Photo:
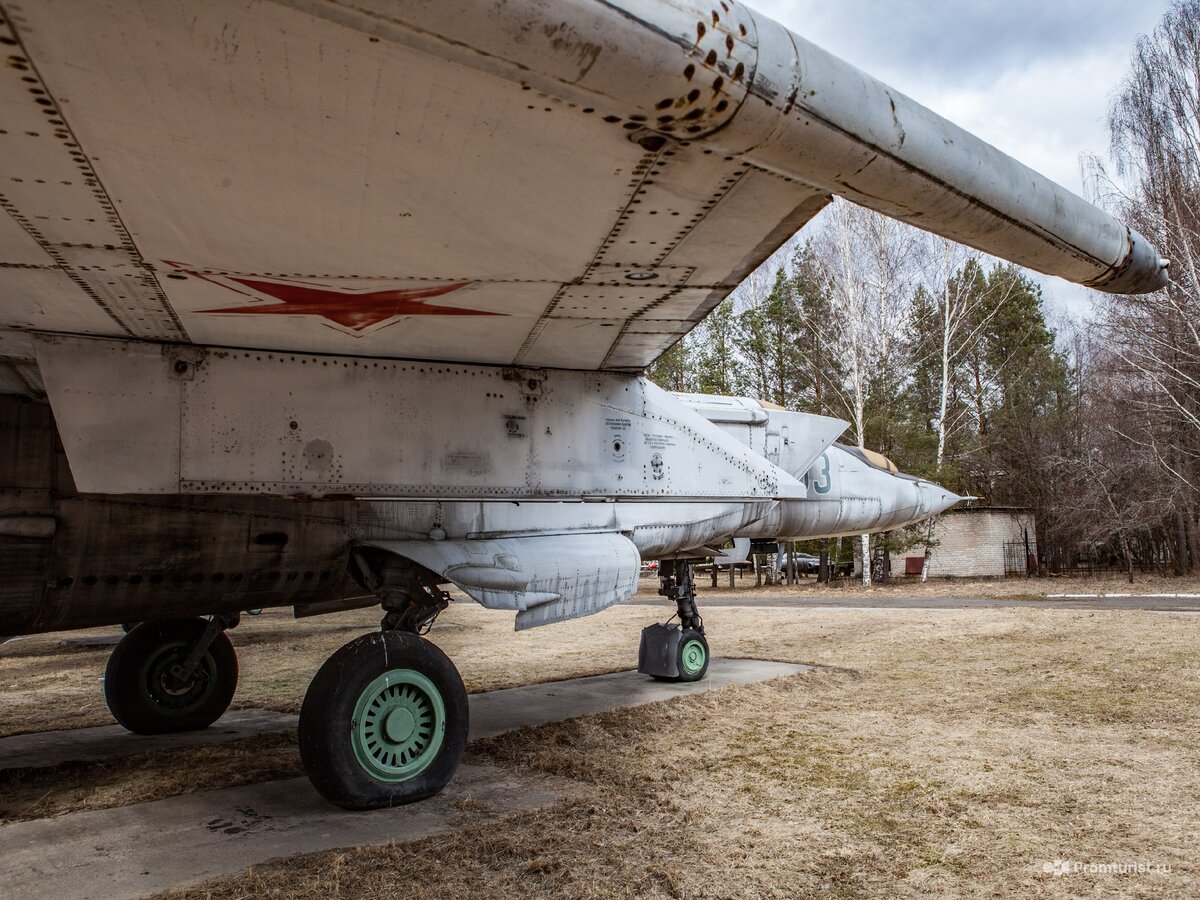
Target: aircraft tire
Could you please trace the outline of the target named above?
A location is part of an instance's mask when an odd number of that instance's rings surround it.
[[[466,747],[469,718],[467,696],[460,675],[448,657],[437,646],[412,633],[390,630],[362,636],[345,645],[326,661],[311,682],[302,706],[299,723],[299,747],[304,768],[315,788],[329,801],[346,809],[363,810],[411,803],[438,793],[451,780]]]
[[[677,665],[679,674],[678,680],[682,682],[694,682],[703,679],[706,675],[710,659],[709,647],[703,633],[689,629],[681,634],[678,647]]]
[[[188,685],[178,686],[170,684],[169,667],[184,660],[208,624],[201,618],[137,624],[121,639],[107,662],[104,683],[106,703],[116,720],[129,731],[139,734],[159,734],[202,729],[216,721],[228,708],[237,686],[238,664],[233,646],[224,633],[218,634],[201,660]]]

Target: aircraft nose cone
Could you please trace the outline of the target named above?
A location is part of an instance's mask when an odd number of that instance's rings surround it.
[[[920,481],[921,501],[921,511],[924,516],[934,516],[950,508],[965,498],[941,486],[931,482]]]

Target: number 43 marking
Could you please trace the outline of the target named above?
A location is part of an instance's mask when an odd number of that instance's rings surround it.
[[[831,489],[831,472],[830,461],[827,453],[822,453],[821,458],[821,467],[813,484],[814,491],[819,494],[827,494]]]

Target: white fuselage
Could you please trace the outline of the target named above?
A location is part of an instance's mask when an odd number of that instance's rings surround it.
[[[761,539],[809,539],[859,534],[902,527],[939,513],[961,498],[934,483],[882,469],[850,448],[829,442],[810,465],[813,434],[828,442],[841,430],[836,419],[769,408],[748,398],[674,394],[686,409],[700,414],[727,435],[774,462],[802,485],[802,497],[756,501],[718,502],[643,502],[624,500],[589,502],[368,502],[361,504],[356,536],[364,540],[425,540],[432,534],[449,539],[479,539],[541,536],[585,532],[625,534],[644,559],[656,559],[717,547],[734,536]]]

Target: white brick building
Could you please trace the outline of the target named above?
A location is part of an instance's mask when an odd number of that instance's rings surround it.
[[[929,577],[1004,577],[1008,575],[1025,575],[1027,564],[1035,565],[1037,552],[1034,514],[1030,509],[1005,507],[966,507],[942,514],[935,531],[937,543],[931,554]],[[919,575],[925,547],[918,545],[891,556],[892,577],[902,577],[906,574]]]

